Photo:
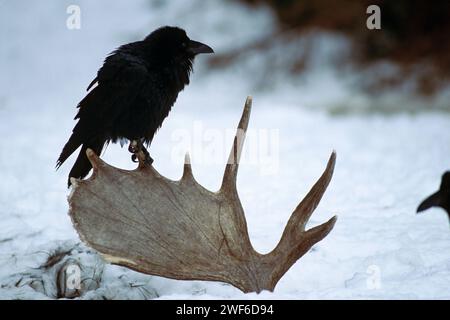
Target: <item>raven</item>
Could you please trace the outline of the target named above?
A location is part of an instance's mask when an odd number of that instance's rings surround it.
[[[149,163],[153,161],[143,144],[150,145],[155,133],[159,129],[175,102],[179,93],[188,83],[194,59],[197,54],[214,52],[212,48],[200,42],[191,40],[183,29],[176,27],[165,26],[154,31],[141,41],[134,42],[123,45],[114,51],[106,58],[102,67],[98,70],[96,78],[91,82],[87,89],[88,93],[78,104],[79,111],[73,120],[78,120],[57,161],[57,170],[75,150],[82,146],[79,154],[69,174],[68,184],[70,188],[70,177],[83,178],[87,175],[92,167],[86,155],[87,148],[92,149],[96,154],[100,154],[106,144],[128,138],[130,142],[129,152],[136,153],[136,147],[144,152]],[[134,153],[132,160],[137,159]]]
[[[438,191],[431,195],[422,202],[419,206],[417,210],[418,213],[423,211],[432,207],[440,207],[447,211],[450,220],[450,171],[448,171],[443,174],[439,191]]]

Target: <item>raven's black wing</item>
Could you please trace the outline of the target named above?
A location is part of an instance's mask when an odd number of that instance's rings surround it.
[[[93,140],[100,141],[109,139],[105,135],[113,124],[115,120],[123,111],[131,106],[136,98],[140,93],[149,76],[148,68],[143,60],[129,53],[123,53],[119,49],[105,60],[104,64],[98,72],[97,79],[98,85],[90,91],[87,95],[78,105],[79,110],[75,118],[80,120],[75,126],[72,134],[69,140],[64,147],[57,161],[57,168],[81,145]]]

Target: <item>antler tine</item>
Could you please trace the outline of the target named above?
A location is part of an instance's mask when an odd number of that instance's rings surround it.
[[[289,234],[283,233],[282,239],[274,250],[265,256],[269,265],[273,265],[274,267],[271,273],[272,281],[270,290],[272,290],[281,277],[287,272],[294,263],[310,250],[311,247],[328,235],[333,228],[337,220],[337,216],[334,216],[323,224],[316,226],[303,233]]]
[[[182,180],[186,180],[189,179],[193,180],[193,176],[191,163],[189,154],[188,151],[185,155],[184,168],[183,173]]]
[[[303,231],[305,230],[305,226],[314,211],[319,203],[328,186],[333,174],[336,160],[336,153],[337,152],[333,151],[328,161],[327,166],[322,175],[294,211],[290,219],[289,220],[285,231],[291,231],[287,229],[294,228],[299,228]]]
[[[92,149],[88,148],[86,150],[86,155],[88,159],[91,164],[94,171],[94,176],[98,170],[99,165],[100,166],[106,163],[101,159],[95,153]],[[70,182],[72,186],[72,190],[81,183],[83,183],[83,180],[72,177],[69,177]]]
[[[320,201],[332,177],[336,159],[336,154],[334,150],[331,155],[326,168],[322,175],[293,212],[285,228],[281,238],[278,244],[274,250],[265,257],[271,262],[277,261],[272,272],[272,276],[275,284],[294,263],[310,249],[313,245],[321,240],[332,230],[337,219],[336,215],[328,221],[305,232],[305,226],[311,215]]]
[[[86,153],[87,157],[91,164],[95,172],[98,169],[99,165],[104,164],[103,160],[100,159],[98,155],[96,155],[94,151],[92,149],[88,148],[87,147]]]
[[[252,97],[248,96],[246,100],[243,112],[237,129],[233,144],[224,173],[221,189],[226,189],[230,187],[234,188],[236,184],[236,181],[240,158],[248,126],[251,111],[252,103]]]
[[[331,218],[326,222],[322,224],[312,228],[306,231],[306,237],[308,237],[313,244],[314,244],[320,241],[328,235],[328,234],[333,228],[337,220],[337,216],[334,216]]]
[[[81,180],[79,179],[73,178],[75,177],[70,177],[69,179],[73,188],[78,185]]]

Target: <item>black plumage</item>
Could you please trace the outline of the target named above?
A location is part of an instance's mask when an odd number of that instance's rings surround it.
[[[202,53],[212,53],[213,51],[209,46],[189,39],[184,30],[176,27],[163,27],[154,31],[143,40],[123,45],[110,54],[105,60],[96,77],[87,88],[88,94],[78,105],[79,110],[76,116],[77,122],[68,141],[65,145],[57,161],[57,169],[78,147],[82,146],[77,159],[69,174],[68,186],[70,186],[70,177],[83,178],[89,173],[91,166],[86,156],[86,149],[90,148],[99,155],[107,143],[125,139],[138,141],[146,151],[142,144],[150,144],[154,135],[168,114],[176,100],[179,93],[188,84],[193,62],[196,55]]]
[[[417,212],[421,212],[428,209],[432,207],[440,207],[447,211],[450,220],[450,171],[448,171],[443,174],[441,181],[441,184],[439,190],[431,195],[422,202],[418,207]]]

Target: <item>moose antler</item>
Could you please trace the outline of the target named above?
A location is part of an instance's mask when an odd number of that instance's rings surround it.
[[[290,267],[316,243],[324,238],[332,229],[336,221],[336,216],[325,223],[305,231],[305,226],[325,191],[332,177],[336,156],[333,151],[324,173],[294,211],[287,224],[280,241],[274,250],[266,255],[255,251],[250,242],[245,216],[236,188],[236,181],[240,154],[248,125],[252,99],[248,97],[224,174],[222,185],[219,191],[211,192],[196,182],[193,176],[188,155],[185,160],[183,177],[178,181],[172,181],[162,176],[151,166],[143,164],[142,157],[138,169],[131,171],[115,168],[102,161],[92,150],[87,150],[87,155],[94,169],[92,177],[87,180],[73,180],[73,190],[69,196],[70,214],[72,221],[82,240],[102,254],[107,261],[130,268],[143,273],[177,279],[222,281],[231,284],[245,292],[273,291],[277,283]]]

